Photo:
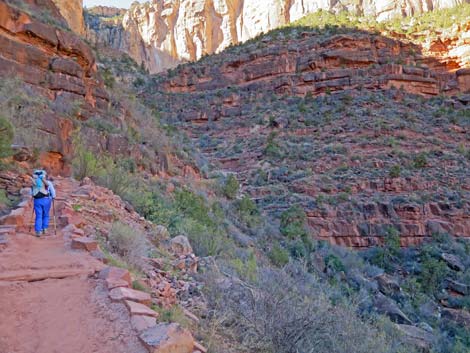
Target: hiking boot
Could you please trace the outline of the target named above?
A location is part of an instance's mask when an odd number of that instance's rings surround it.
[[[42,230],[42,234],[45,235],[47,235],[47,228],[46,228]]]
[[[36,232],[36,237],[40,238],[41,232]]]

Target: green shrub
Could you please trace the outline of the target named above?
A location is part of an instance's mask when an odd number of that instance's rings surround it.
[[[107,87],[112,89],[114,86],[116,82],[113,72],[108,68],[105,68],[105,69],[101,71],[101,75],[105,84]]]
[[[261,223],[260,214],[258,209],[254,201],[246,195],[242,199],[238,200],[235,204],[239,218],[244,223],[249,227],[252,228],[260,224]]]
[[[264,154],[269,157],[278,158],[282,157],[282,152],[279,145],[278,144],[275,140],[276,136],[277,138],[277,133],[273,131],[268,136],[265,149],[264,150]]]
[[[345,271],[345,267],[343,263],[340,258],[333,254],[328,254],[325,258],[325,263],[326,267],[336,273],[339,272],[343,272]]]
[[[96,177],[102,175],[104,169],[99,160],[93,152],[82,147],[77,147],[74,156],[72,160],[72,165],[74,177],[78,180],[82,180],[86,177]]]
[[[434,258],[428,255],[424,255],[422,260],[421,267],[421,272],[419,281],[421,285],[425,292],[432,295],[437,293],[439,289],[441,289],[442,284],[448,273],[448,269],[446,264],[442,260]]]
[[[427,164],[427,160],[426,155],[423,151],[416,156],[414,160],[414,164],[415,168],[419,168],[420,169],[425,168]]]
[[[214,226],[214,223],[210,216],[210,209],[204,197],[196,194],[191,191],[186,189],[185,189],[175,191],[175,206],[182,214],[181,216],[193,218],[195,220],[210,227]]]
[[[11,205],[11,202],[7,196],[7,192],[4,190],[0,190],[0,208],[2,208],[2,206],[6,206],[7,207]]]
[[[281,219],[280,230],[282,234],[292,239],[302,237],[307,235],[306,228],[306,220],[307,220],[305,212],[300,206],[296,205],[291,207],[285,211],[281,215]]]
[[[230,174],[226,179],[222,189],[223,195],[230,199],[234,199],[237,195],[239,188],[239,183],[236,177],[232,174]]]
[[[305,258],[309,251],[302,240],[295,240],[289,244],[289,249],[290,255],[294,258]]]
[[[271,261],[275,266],[282,267],[288,263],[289,261],[289,255],[288,251],[277,244],[276,243],[268,254],[268,256]]]
[[[400,236],[398,230],[392,226],[389,226],[386,230],[386,232],[382,246],[375,249],[373,255],[370,260],[370,262],[386,270],[391,270],[394,266],[394,259],[399,255],[400,247]]]
[[[128,172],[121,167],[117,166],[111,158],[103,158],[101,162],[103,165],[104,172],[102,174],[98,179],[98,183],[103,186],[111,190],[116,194],[122,196],[125,194],[130,187],[130,178]]]
[[[11,145],[13,141],[14,133],[12,124],[7,120],[4,118],[0,116],[0,134],[2,137],[0,140],[0,159],[3,158],[10,156],[12,154]]]
[[[233,259],[230,264],[233,266],[240,277],[247,280],[251,282],[255,282],[257,278],[258,267],[256,257],[254,253],[251,251],[247,259],[243,260],[239,258]]]
[[[178,222],[175,228],[177,233],[181,233],[187,235],[195,252],[199,256],[215,256],[220,254],[223,250],[227,249],[231,246],[231,242],[222,230],[218,231],[213,227],[210,227],[189,217]]]
[[[154,305],[153,304],[152,309],[159,313],[158,318],[159,322],[178,323],[184,327],[189,327],[189,320],[180,306],[175,305],[168,308],[164,308]]]
[[[112,162],[111,158],[107,158],[97,155],[97,153],[88,149],[85,145],[85,143],[79,131],[76,131],[73,140],[74,151],[71,164],[74,177],[78,180],[82,180],[86,177],[95,178],[102,177],[106,170],[104,166],[109,166]]]
[[[400,165],[396,165],[392,166],[389,172],[390,179],[391,178],[396,178],[400,177],[401,173],[401,169]]]
[[[132,283],[132,288],[136,290],[137,290],[151,294],[152,290],[150,288],[143,284],[139,281],[138,280],[134,280]]]

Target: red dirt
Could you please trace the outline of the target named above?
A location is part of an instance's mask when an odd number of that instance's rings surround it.
[[[74,251],[70,249],[69,241],[63,239],[59,231],[57,236],[51,235],[39,239],[21,232],[10,238],[9,245],[2,253],[0,259],[0,353],[143,353],[147,351],[139,341],[131,326],[128,312],[123,304],[110,302],[104,283],[93,276],[103,265],[84,251]]]

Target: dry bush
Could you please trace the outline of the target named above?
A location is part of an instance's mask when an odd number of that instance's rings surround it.
[[[148,254],[148,243],[144,234],[141,233],[137,230],[132,228],[127,225],[120,222],[115,222],[112,227],[108,236],[108,240],[107,244],[110,251],[118,255],[128,263],[128,264],[137,268],[141,268],[143,264],[144,259]]]
[[[403,346],[398,337],[391,337],[373,323],[360,318],[356,313],[356,306],[343,304],[333,305],[328,296],[328,289],[312,276],[293,265],[289,265],[282,271],[265,268],[259,271],[256,287],[235,279],[229,280],[216,280],[208,282],[208,299],[212,306],[212,318],[226,335],[234,337],[240,342],[241,350],[262,353],[367,353],[371,352],[380,353],[405,352],[412,352],[408,348]]]

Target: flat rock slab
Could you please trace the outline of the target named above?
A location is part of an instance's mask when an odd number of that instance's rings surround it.
[[[8,271],[0,273],[0,281],[28,281],[26,282],[41,281],[47,279],[60,279],[69,277],[80,276],[90,276],[94,274],[95,270],[91,268],[90,269],[82,268],[72,268],[68,269],[55,269],[33,270],[28,270]]]
[[[128,282],[124,280],[114,279],[106,279],[106,282],[108,290],[110,290],[119,287],[129,287],[129,283]]]
[[[132,282],[130,274],[128,270],[112,266],[110,266],[103,269],[99,274],[99,278],[105,280],[109,288],[122,287],[130,287]],[[123,285],[125,283],[128,285]]]
[[[156,318],[147,316],[139,315],[133,315],[131,318],[131,323],[133,327],[136,331],[140,333],[141,332],[156,325]]]
[[[148,293],[136,290],[129,288],[122,287],[118,287],[113,289],[109,293],[110,298],[115,301],[128,300],[140,303],[146,305],[151,305],[151,297]]]
[[[425,350],[427,350],[431,344],[435,339],[433,333],[428,332],[421,328],[409,325],[404,325],[397,324],[396,327],[405,335],[405,340],[412,344],[417,346]]]
[[[193,353],[195,342],[190,332],[186,329],[182,328],[179,324],[173,323],[161,323],[144,331],[140,334],[140,338],[148,348],[150,353]]]
[[[143,315],[157,318],[159,314],[145,305],[133,301],[127,300],[125,300],[125,303],[130,312],[131,315]]]
[[[72,249],[83,250],[85,250],[89,252],[94,251],[98,249],[98,244],[96,240],[85,237],[78,237],[73,239],[72,238],[72,243],[71,245]]]

